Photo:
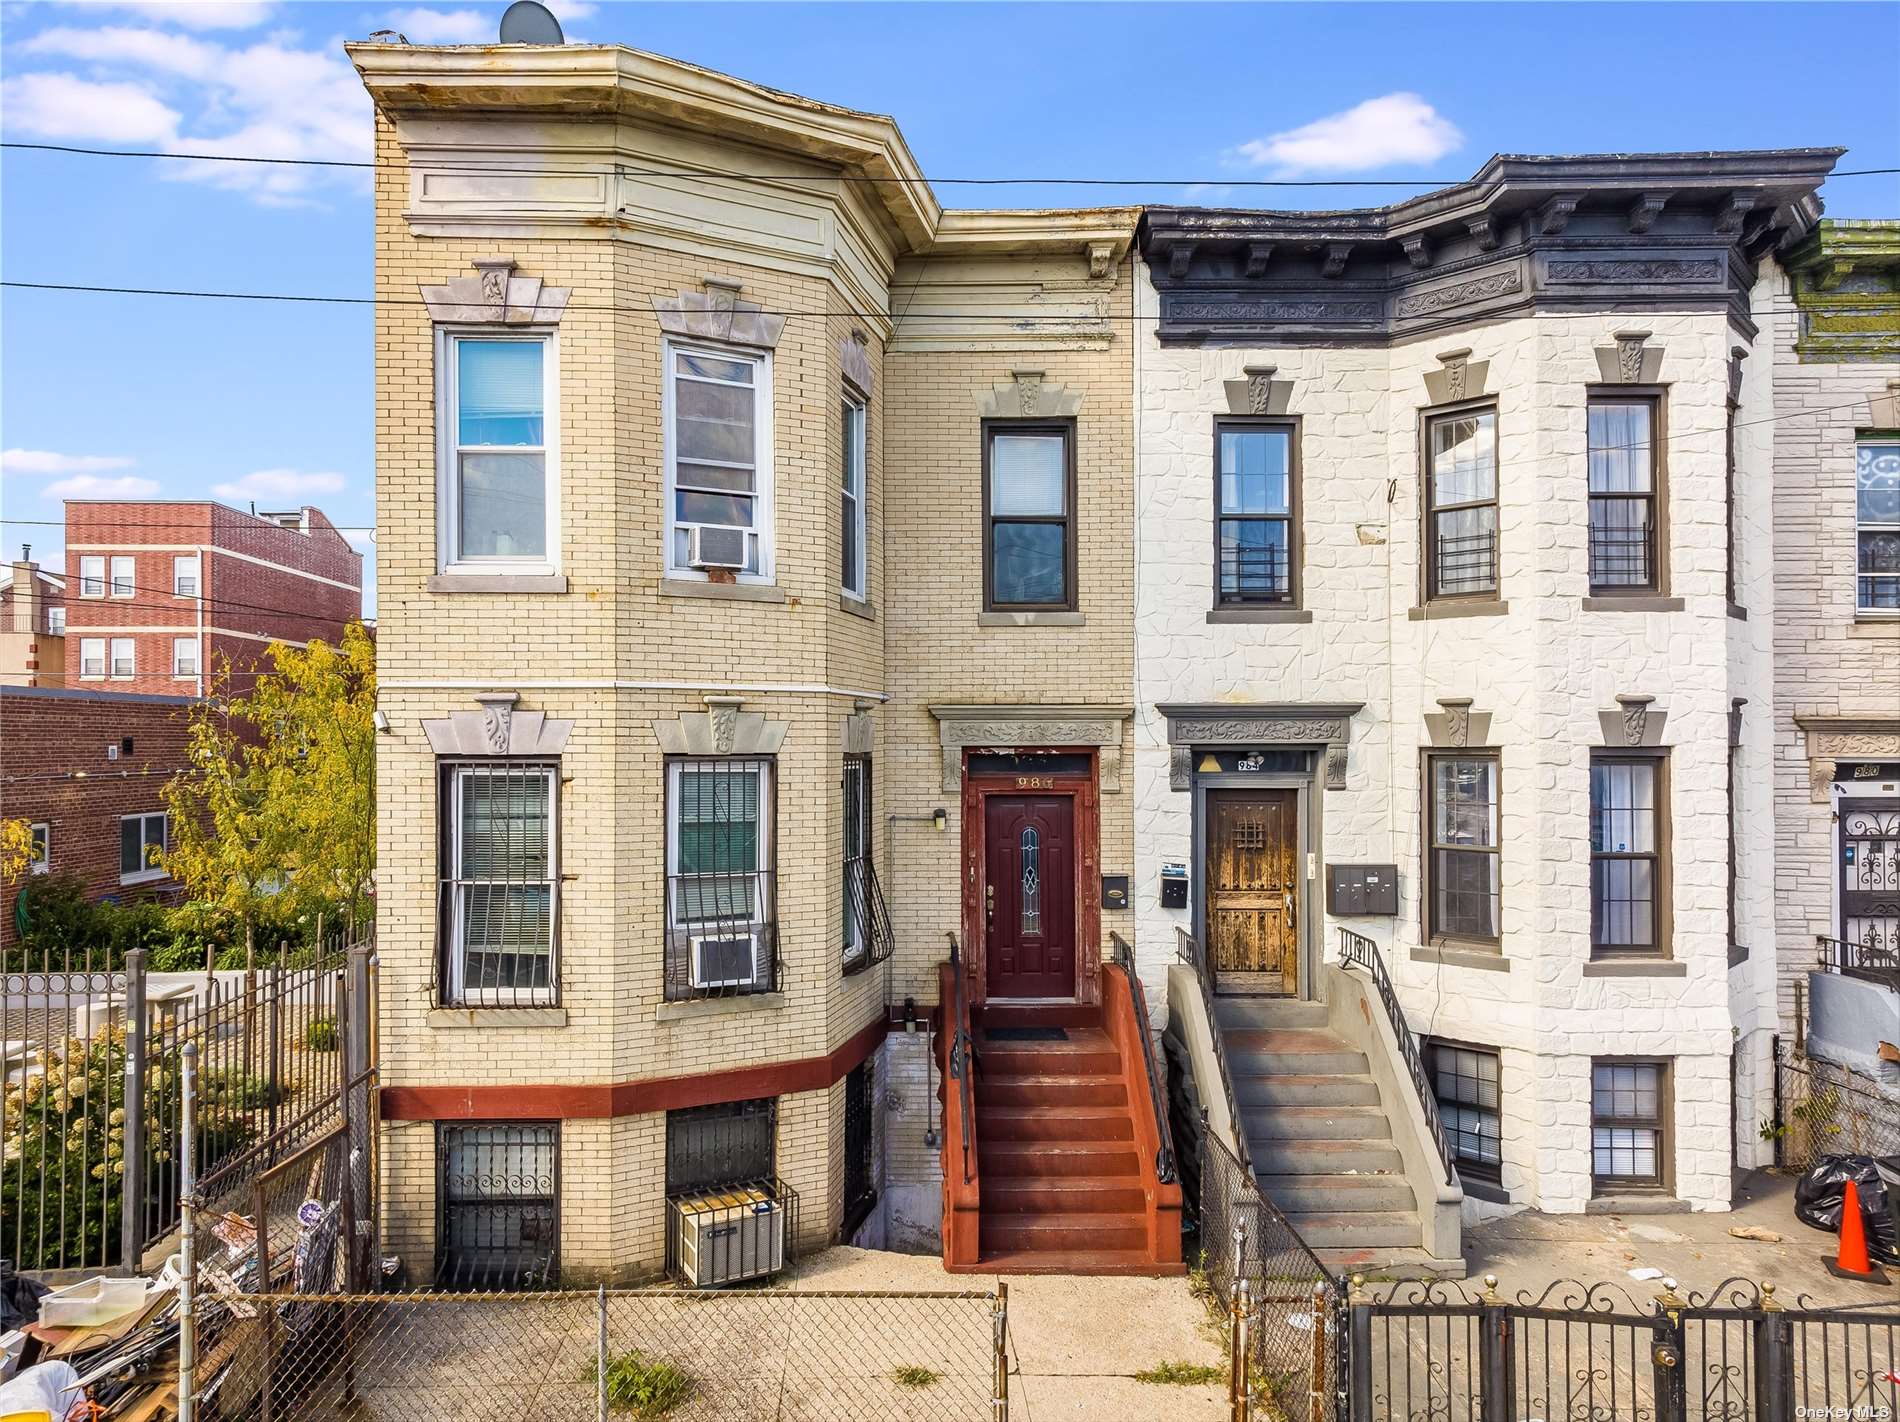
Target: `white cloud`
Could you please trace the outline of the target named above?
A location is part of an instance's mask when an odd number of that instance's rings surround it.
[[[134,462],[131,458],[122,456],[72,455],[51,451],[11,448],[0,452],[0,471],[11,474],[83,474],[131,467]]]
[[[495,42],[498,37],[498,16],[470,9],[443,11],[419,7],[391,13],[386,24],[417,44],[479,44]]]
[[[299,501],[318,494],[331,494],[343,490],[346,482],[343,475],[331,472],[305,472],[283,467],[251,472],[236,480],[217,484],[212,487],[212,493],[224,498]]]
[[[160,487],[157,481],[139,476],[104,477],[92,474],[80,474],[50,483],[43,492],[46,498],[73,499],[131,499],[148,498],[157,494]]]
[[[1235,155],[1248,165],[1270,167],[1284,174],[1360,172],[1396,164],[1432,162],[1462,145],[1463,134],[1416,93],[1399,92],[1364,101],[1349,109],[1295,128],[1239,145]]]
[[[61,26],[40,32],[20,45],[22,53],[54,55],[102,64],[123,63],[196,79],[211,77],[225,51],[220,45],[188,36],[145,28],[118,26],[89,29]]]
[[[71,8],[82,11],[123,10],[155,22],[175,24],[191,30],[245,29],[254,27],[270,16],[275,6],[269,3],[254,3],[249,0],[101,0],[70,0]]]
[[[0,112],[8,129],[54,139],[78,139],[156,145],[171,143],[181,117],[145,88],[133,83],[95,82],[64,73],[28,73],[7,78],[0,90]]]

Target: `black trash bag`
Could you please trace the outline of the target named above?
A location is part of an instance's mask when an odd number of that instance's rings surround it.
[[[1798,1179],[1795,1189],[1795,1213],[1799,1221],[1837,1236],[1842,1218],[1846,1181],[1855,1181],[1870,1257],[1888,1263],[1900,1263],[1900,1237],[1881,1166],[1900,1182],[1900,1155],[1879,1160],[1867,1156],[1833,1155],[1822,1158]]]
[[[0,1333],[12,1331],[37,1322],[39,1315],[39,1299],[51,1290],[49,1286],[15,1272],[11,1261],[0,1259]]]

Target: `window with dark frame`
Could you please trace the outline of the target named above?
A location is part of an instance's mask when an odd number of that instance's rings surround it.
[[[555,943],[558,908],[558,766],[546,761],[445,762],[442,773],[442,869],[440,902],[444,1004],[462,1006],[538,1006],[554,1003],[558,995]]]
[[[770,758],[708,757],[667,761],[667,930],[664,990],[667,1000],[773,991],[777,987],[774,763]]]
[[[1076,606],[1074,426],[997,423],[984,426],[983,489],[985,520],[985,610],[1074,610]]]
[[[1900,617],[1900,434],[1861,439],[1856,445],[1856,607],[1859,614],[1880,617]]]
[[[841,537],[841,590],[844,595],[861,601],[867,598],[866,425],[866,404],[848,394],[842,404]]]
[[[1597,956],[1653,956],[1661,952],[1661,894],[1663,886],[1663,862],[1660,854],[1663,765],[1660,759],[1599,753],[1592,755],[1590,770],[1590,816],[1592,947]]]
[[[773,1182],[776,1174],[776,1141],[777,1099],[768,1097],[673,1110],[667,1112],[665,1190],[669,1198],[741,1185]]]
[[[1440,1122],[1460,1175],[1496,1185],[1501,1175],[1500,1057],[1495,1050],[1442,1041],[1429,1042],[1431,1076]]]
[[[1427,831],[1429,836],[1427,935],[1431,939],[1449,938],[1488,944],[1501,941],[1500,839],[1500,761],[1496,754],[1457,753],[1428,755]]]
[[[443,1123],[437,1127],[439,1232],[436,1256],[436,1284],[443,1289],[532,1290],[553,1288],[559,1275],[558,1165],[559,1129],[557,1123]]]
[[[1298,606],[1297,460],[1296,427],[1291,421],[1236,420],[1216,422],[1216,514],[1215,541],[1217,606]]]
[[[1427,598],[1431,600],[1471,597],[1495,598],[1499,592],[1497,426],[1496,408],[1485,407],[1450,411],[1427,417],[1426,536]]]
[[[875,1057],[868,1057],[845,1079],[843,1214],[841,1238],[847,1241],[870,1212],[876,1201],[874,1166]]]
[[[1658,400],[1653,396],[1592,396],[1588,403],[1589,586],[1593,594],[1622,594],[1659,590],[1659,555]]]
[[[1727,825],[1727,941],[1733,962],[1746,956],[1740,933],[1742,918],[1739,901],[1741,878],[1739,871],[1740,838],[1737,825],[1743,811],[1742,749],[1740,745],[1732,741],[1727,749],[1727,782],[1729,799]]]
[[[1664,1185],[1668,1154],[1667,1129],[1668,1064],[1657,1061],[1597,1061],[1593,1062],[1592,1103],[1592,1179],[1598,1190],[1657,1189]]]

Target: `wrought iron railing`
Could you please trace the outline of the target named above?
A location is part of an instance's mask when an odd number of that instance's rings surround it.
[[[666,935],[663,996],[668,1000],[739,996],[777,991],[779,979],[775,876],[772,870],[672,874],[666,878]]]
[[[1498,586],[1497,567],[1497,535],[1494,531],[1462,535],[1441,535],[1437,538],[1433,563],[1435,591],[1438,595],[1453,596],[1483,592],[1495,592]]]
[[[947,933],[953,985],[952,1001],[946,1005],[953,1015],[945,1027],[948,1037],[947,1072],[955,1084],[959,1102],[963,1179],[966,1184],[973,1178],[972,1159],[973,1084],[971,1079],[972,1047],[970,1016],[961,950],[955,932]]]
[[[845,911],[847,918],[847,935],[843,969],[845,975],[853,975],[887,959],[892,951],[894,935],[883,893],[872,862],[868,855],[848,859],[844,865]]]
[[[1870,943],[1857,943],[1824,935],[1817,937],[1819,965],[1821,970],[1870,981],[1900,992],[1900,951]]]
[[[1230,1067],[1226,1057],[1222,1033],[1217,1019],[1210,971],[1200,944],[1184,930],[1177,928],[1177,953],[1181,960],[1192,969],[1202,998],[1204,1012],[1208,1025],[1222,1090],[1232,1128],[1236,1153],[1251,1177],[1252,1165]]]
[[[1457,1175],[1436,1104],[1436,1096],[1416,1038],[1409,1027],[1375,943],[1369,938],[1341,927],[1341,958],[1343,966],[1361,968],[1370,976],[1385,1011],[1441,1161],[1447,1182],[1456,1183]]]
[[[1153,1112],[1159,1139],[1155,1163],[1157,1178],[1163,1184],[1175,1182],[1176,1170],[1165,1085],[1155,1054],[1144,989],[1135,967],[1131,946],[1120,934],[1111,931],[1110,937],[1113,960],[1126,976],[1129,983]]]
[[[1224,547],[1219,552],[1219,600],[1226,604],[1271,604],[1288,602],[1292,596],[1290,566],[1284,551],[1277,546],[1260,547]]]
[[[1646,588],[1654,584],[1652,528],[1645,515],[1642,522],[1632,526],[1626,524],[1594,523],[1590,529],[1588,547],[1589,581],[1591,588],[1612,592]],[[1646,502],[1639,499],[1598,498],[1593,501],[1597,506]]]

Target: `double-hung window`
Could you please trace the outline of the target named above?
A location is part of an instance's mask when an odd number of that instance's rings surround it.
[[[985,516],[985,610],[1075,610],[1076,604],[1074,425],[1041,425],[996,422],[984,426],[983,493]]]
[[[1431,939],[1447,938],[1492,945],[1500,943],[1500,761],[1495,754],[1432,754],[1427,757],[1428,787],[1427,937]]]
[[[1426,546],[1427,599],[1495,598],[1499,590],[1497,424],[1495,408],[1467,408],[1433,415],[1427,419]]]
[[[1592,949],[1595,956],[1654,956],[1662,951],[1664,868],[1661,847],[1663,840],[1663,763],[1659,758],[1594,753],[1590,768],[1590,818]]]
[[[1665,1185],[1667,1157],[1667,1102],[1669,1074],[1666,1063],[1655,1061],[1595,1061],[1592,1066],[1592,1172],[1594,1185],[1600,1192],[1621,1189],[1656,1189]]]
[[[198,639],[194,635],[173,638],[172,661],[172,675],[176,678],[194,678],[199,674]]]
[[[85,555],[79,559],[80,575],[80,596],[86,598],[103,598],[106,591],[106,559],[102,556]]]
[[[727,758],[676,759],[667,762],[667,941],[664,995],[669,999],[767,992],[776,989],[776,932],[773,872],[773,768],[770,759]]]
[[[107,646],[105,638],[81,638],[80,643],[80,675],[82,679],[103,679],[106,675],[106,660]]]
[[[770,362],[768,357],[670,345],[665,348],[667,367],[665,395],[668,572],[697,576],[719,571],[758,581],[769,580],[774,565],[770,533]]]
[[[1596,594],[1622,594],[1658,591],[1661,587],[1660,501],[1658,447],[1659,400],[1654,396],[1592,396],[1587,407],[1589,534],[1588,561],[1590,591]]]
[[[446,1002],[452,1005],[527,1006],[549,1004],[557,999],[558,978],[554,961],[558,902],[557,812],[558,768],[551,763],[501,762],[451,763],[445,767],[442,901]]]
[[[1434,1041],[1429,1044],[1429,1060],[1438,1114],[1459,1175],[1495,1185],[1499,1182],[1501,1159],[1500,1059],[1497,1051],[1450,1042]]]
[[[110,596],[115,599],[132,599],[136,593],[136,559],[131,556],[113,556],[110,561],[111,571],[111,581]]]
[[[1296,606],[1298,593],[1295,494],[1296,426],[1289,422],[1223,420],[1216,423],[1216,606]]]
[[[159,811],[121,817],[120,884],[132,884],[162,880],[168,876],[157,860],[168,847],[168,818],[165,812]]]
[[[66,629],[66,610],[63,604],[54,604],[46,608],[46,633],[52,636],[63,636]]]
[[[556,344],[551,334],[489,335],[442,333],[440,352],[444,390],[441,440],[446,455],[441,479],[443,566],[465,572],[545,572],[556,564],[558,546],[558,498],[556,420]]]
[[[1900,616],[1900,434],[1859,441],[1856,448],[1856,509],[1857,527],[1856,608],[1860,614],[1887,617]]]
[[[866,405],[847,396],[843,404],[843,429],[841,507],[841,590],[846,597],[862,601],[867,598]]]
[[[110,644],[111,661],[110,672],[113,679],[129,679],[136,675],[135,638],[112,638]]]
[[[41,822],[30,825],[30,840],[28,864],[32,874],[44,874],[49,872],[51,865],[50,852],[51,836],[50,823]]]
[[[200,571],[200,559],[198,555],[180,555],[173,558],[173,589],[175,597],[196,598],[199,593]]]

